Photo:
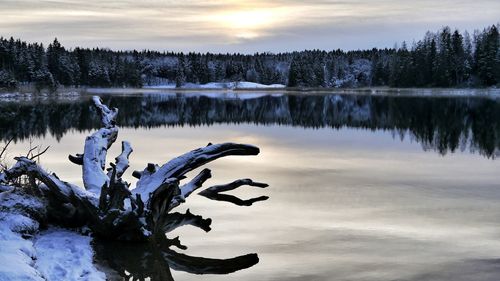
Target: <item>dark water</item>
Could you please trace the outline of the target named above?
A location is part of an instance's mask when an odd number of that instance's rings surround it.
[[[174,232],[189,249],[170,255],[170,266],[158,265],[157,258],[147,249],[133,249],[106,257],[110,245],[99,247],[99,259],[116,260],[112,267],[146,277],[168,270],[175,280],[496,280],[500,277],[500,165],[496,159],[500,146],[500,100],[494,97],[376,96],[308,93],[300,95],[275,92],[269,94],[182,93],[102,94],[104,102],[119,108],[120,140],[129,140],[134,148],[130,170],[142,170],[147,163],[160,163],[194,148],[213,143],[229,141],[255,144],[262,149],[258,157],[234,157],[220,160],[209,165],[214,175],[205,186],[226,183],[239,178],[250,178],[270,184],[269,188],[244,187],[229,193],[243,200],[263,196],[270,198],[247,207],[192,195],[183,208],[213,220],[210,233],[187,226]],[[3,141],[13,137],[16,141],[11,156],[25,151],[29,142],[52,146],[41,163],[61,178],[77,184],[81,182],[79,168],[66,161],[67,154],[82,152],[84,136],[99,125],[87,94],[81,95],[0,102],[0,130]],[[235,263],[227,259],[256,252],[260,261],[252,267],[227,275],[195,275],[203,272],[204,260],[191,259],[195,257],[215,258],[214,263],[231,268]],[[119,144],[111,149],[109,161],[119,153]],[[252,257],[246,256],[243,262],[254,263]]]

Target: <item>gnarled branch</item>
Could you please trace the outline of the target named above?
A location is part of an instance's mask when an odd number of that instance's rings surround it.
[[[83,181],[85,189],[99,196],[101,189],[105,184],[109,184],[109,177],[104,173],[106,161],[107,151],[116,140],[118,133],[118,129],[115,125],[115,119],[118,112],[117,108],[110,109],[105,105],[102,102],[99,97],[94,96],[93,99],[94,105],[98,110],[101,116],[101,120],[104,127],[86,138],[83,155],[71,156],[68,158],[74,163],[81,164],[82,166]]]
[[[109,109],[109,107],[103,104],[102,105],[102,100],[97,96],[93,96],[92,99],[96,108],[98,109],[101,116],[101,121],[106,128],[111,128],[115,127],[116,122],[115,120],[118,113],[118,109],[116,108]]]
[[[211,173],[210,169],[204,169],[195,177],[189,182],[186,184],[180,187],[180,194],[172,199],[172,201],[170,205],[169,210],[171,210],[179,205],[184,202],[187,197],[193,192],[202,186],[204,182],[210,178],[211,178]]]
[[[199,228],[208,233],[211,229],[210,225],[212,221],[211,218],[205,219],[201,216],[192,214],[189,209],[183,214],[177,212],[168,214],[166,219],[161,226],[162,230],[167,233],[172,231],[175,229],[185,225],[191,225]]]
[[[129,142],[123,140],[122,145],[122,153],[118,156],[115,159],[115,163],[113,168],[116,170],[116,177],[120,179],[129,166],[129,157],[133,150]],[[113,169],[108,169],[108,178],[111,178],[111,170]]]
[[[70,225],[74,226],[88,224],[88,218],[97,213],[97,199],[93,194],[79,188],[61,180],[54,174],[49,173],[35,163],[37,162],[26,157],[16,157],[17,162],[9,169],[0,174],[0,183],[7,183],[21,176],[26,175],[37,179],[45,185],[39,186],[33,186],[30,188],[39,188],[41,193],[45,195],[49,202],[49,208],[54,219],[63,225]]]
[[[179,178],[183,176],[188,172],[193,170],[207,163],[222,157],[233,155],[257,155],[259,152],[259,148],[249,145],[232,143],[214,144],[209,144],[208,146],[194,150],[171,160],[162,166],[153,173],[149,174],[143,173],[142,174],[133,192],[139,194],[144,198],[148,198],[149,194],[159,187],[164,180],[170,178]]]

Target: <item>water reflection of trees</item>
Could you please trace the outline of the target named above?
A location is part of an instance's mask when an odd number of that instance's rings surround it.
[[[269,95],[247,99],[243,98],[216,98],[207,96],[178,94],[179,95],[152,95],[119,97],[107,96],[105,100],[120,109],[119,124],[124,127],[147,128],[163,126],[197,126],[202,125],[251,123],[261,125],[282,125],[309,128],[329,128],[338,129],[343,127],[393,131],[395,136],[407,136],[420,143],[424,149],[432,149],[442,154],[459,150],[470,149],[489,157],[494,156],[500,146],[499,136],[500,128],[500,103],[495,100],[487,98],[455,97],[442,97],[438,98],[343,95]],[[19,139],[50,134],[60,138],[69,130],[83,131],[98,128],[98,120],[94,120],[94,115],[89,101],[83,99],[78,101],[66,102],[55,100],[44,100],[27,103],[0,103],[0,122],[1,138],[5,140],[12,137]]]

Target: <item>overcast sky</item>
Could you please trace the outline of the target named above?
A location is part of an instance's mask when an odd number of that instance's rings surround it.
[[[417,40],[422,38],[427,30],[436,30],[445,25],[462,30],[480,29],[500,21],[500,0],[312,0],[308,1],[288,0],[258,1],[216,0],[124,0],[120,1],[90,0],[85,1],[71,0],[38,1],[34,0],[0,0],[0,36],[20,38],[24,40],[47,43],[57,36],[64,46],[105,47],[116,49],[146,49],[184,51],[237,52],[249,53],[270,51],[274,52],[309,49],[365,49],[375,47],[392,47],[396,42]]]

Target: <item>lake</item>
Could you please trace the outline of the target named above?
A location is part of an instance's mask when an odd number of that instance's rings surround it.
[[[227,183],[244,177],[270,184],[268,188],[242,187],[229,193],[242,199],[269,196],[268,200],[257,202],[248,207],[212,200],[193,194],[181,208],[213,220],[210,233],[188,226],[174,232],[188,248],[183,254],[215,258],[229,258],[250,253],[258,253],[259,263],[252,267],[229,275],[196,275],[176,270],[172,272],[175,280],[381,280],[498,280],[500,272],[500,162],[495,159],[500,155],[500,95],[470,95],[466,92],[437,95],[419,92],[400,94],[378,92],[374,95],[366,92],[296,93],[279,92],[173,92],[98,91],[104,102],[120,109],[117,121],[120,127],[118,141],[129,140],[132,144],[131,166],[125,178],[134,185],[133,170],[143,170],[147,163],[164,163],[174,157],[208,143],[235,142],[254,144],[262,149],[260,155],[249,157],[229,157],[209,163],[213,176],[204,186]],[[50,145],[50,149],[41,159],[42,165],[66,181],[81,185],[81,169],[67,160],[68,154],[82,153],[85,136],[100,125],[91,104],[91,93],[83,91],[44,97],[2,98],[0,102],[0,130],[2,141],[14,138],[16,142],[11,148],[10,157],[25,153],[30,145]],[[118,142],[108,152],[108,162],[120,153]]]

